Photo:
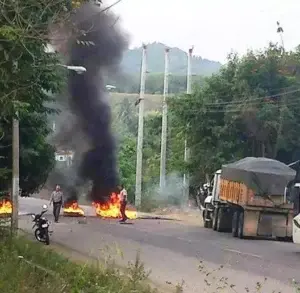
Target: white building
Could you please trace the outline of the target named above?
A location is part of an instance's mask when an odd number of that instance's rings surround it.
[[[57,151],[55,154],[55,159],[57,162],[66,164],[68,166],[72,165],[73,158],[74,156],[74,152],[72,151]]]

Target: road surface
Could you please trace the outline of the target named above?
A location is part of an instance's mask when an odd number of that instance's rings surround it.
[[[222,292],[247,292],[247,288],[252,292],[259,292],[255,289],[257,281],[263,283],[262,293],[280,292],[284,293],[297,292],[292,284],[292,280],[300,281],[300,247],[292,243],[257,240],[246,240],[234,239],[228,234],[219,233],[193,225],[185,224],[181,222],[152,219],[139,219],[130,224],[120,225],[116,220],[104,220],[93,217],[87,217],[87,224],[79,224],[78,219],[62,217],[60,223],[54,225],[52,239],[56,243],[61,244],[73,251],[77,251],[93,257],[103,259],[107,253],[107,247],[110,247],[109,255],[115,253],[116,261],[121,265],[125,265],[130,261],[134,261],[138,250],[147,269],[151,270],[151,278],[158,286],[171,287],[184,280],[184,292],[221,292],[215,291],[217,287],[227,287]],[[44,201],[29,198],[20,200],[20,209],[23,213],[38,212]],[[30,217],[21,215],[20,227],[24,229],[31,229]],[[121,249],[124,255],[123,259],[116,254],[117,248]],[[88,215],[94,214],[92,208],[85,208]],[[221,279],[228,278],[227,285]]]

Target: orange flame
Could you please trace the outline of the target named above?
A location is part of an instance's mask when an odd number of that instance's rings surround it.
[[[0,199],[0,215],[7,215],[12,213],[12,204],[10,200],[6,199],[2,199],[1,201]]]
[[[84,216],[84,212],[82,208],[79,205],[77,201],[73,201],[65,204],[64,207],[63,211],[65,215],[76,216]]]
[[[93,206],[94,206],[96,211],[96,215],[105,218],[121,218],[120,207],[121,205],[120,200],[118,194],[114,193],[112,193],[108,202],[103,204],[99,203],[93,202]],[[126,207],[126,212],[125,212],[128,219],[136,219],[137,217],[137,211],[132,207]]]

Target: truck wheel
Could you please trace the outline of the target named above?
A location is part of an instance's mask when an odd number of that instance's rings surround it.
[[[210,228],[208,226],[209,222],[206,220],[207,216],[206,206],[205,209],[203,213],[204,228]]]
[[[216,231],[217,229],[217,225],[218,213],[219,209],[217,208],[216,208],[213,213],[212,226],[213,230]]]
[[[239,213],[238,211],[234,211],[232,219],[232,235],[233,237],[237,237],[238,235],[238,229],[239,217]]]
[[[244,220],[244,212],[240,212],[238,220],[238,229],[237,234],[238,238],[242,239],[245,236],[243,236]]]
[[[216,231],[221,232],[222,232],[222,221],[223,215],[223,211],[220,207],[220,209],[218,209],[217,216],[217,222],[216,227],[217,225],[216,230]]]

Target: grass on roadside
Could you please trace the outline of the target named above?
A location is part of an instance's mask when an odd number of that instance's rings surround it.
[[[114,267],[106,266],[92,267],[73,263],[61,255],[49,249],[45,249],[41,244],[28,241],[27,239],[21,237],[14,239],[0,235],[0,292],[11,293],[17,292],[20,293],[98,293],[106,292],[131,293],[135,292],[146,293],[155,293],[146,282],[147,276],[140,262],[133,264],[128,269],[128,275],[125,275]]]

